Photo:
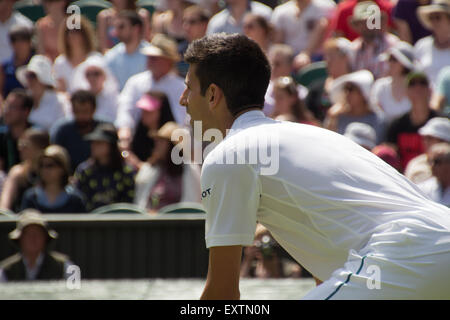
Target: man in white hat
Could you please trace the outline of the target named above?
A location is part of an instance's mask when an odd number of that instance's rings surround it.
[[[151,90],[155,90],[163,92],[168,96],[171,110],[176,122],[181,125],[184,125],[186,120],[186,110],[180,106],[178,97],[182,94],[184,87],[184,83],[182,78],[175,73],[174,69],[176,62],[180,61],[180,57],[175,41],[162,34],[156,34],[152,40],[151,45],[141,50],[142,53],[147,56],[147,66],[148,70],[131,77],[127,82],[119,97],[119,104],[117,118],[115,123],[117,128],[121,145],[124,149],[129,149],[129,145],[139,118],[141,109],[136,107],[137,101],[147,92]]]
[[[450,61],[450,0],[433,0],[431,4],[427,6],[422,6],[417,9],[417,13],[419,20],[427,29],[431,30],[432,35],[421,39],[414,46],[416,59],[419,61],[431,84],[432,89],[435,89],[438,76],[441,69],[449,65]]]
[[[67,268],[72,264],[66,255],[53,251],[49,251],[49,244],[59,236],[56,232],[48,227],[47,223],[39,212],[33,209],[27,209],[22,212],[17,221],[17,225],[16,229],[9,233],[9,239],[19,248],[20,252],[0,262],[0,282],[11,281],[50,280],[64,279],[67,274]]]

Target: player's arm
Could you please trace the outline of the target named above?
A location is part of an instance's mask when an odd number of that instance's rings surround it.
[[[242,251],[242,246],[238,245],[236,246],[225,246],[211,247],[209,250],[209,262],[208,273],[205,287],[200,300],[236,300],[240,298],[239,285],[240,268]]]

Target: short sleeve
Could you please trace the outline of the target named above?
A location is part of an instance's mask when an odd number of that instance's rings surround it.
[[[260,186],[257,172],[251,166],[243,164],[206,164],[205,162],[202,172],[201,182],[202,186],[202,202],[206,212],[205,237],[207,247],[238,245],[250,245],[253,243],[256,226],[256,217],[260,196]]]

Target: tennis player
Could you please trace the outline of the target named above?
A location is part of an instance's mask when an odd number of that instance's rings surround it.
[[[270,79],[270,66],[265,56],[256,43],[241,35],[214,34],[195,41],[188,48],[185,59],[189,64],[185,90],[180,100],[193,121],[202,121],[203,131],[214,128],[219,129],[226,137],[207,156],[203,164],[201,181],[203,193],[202,201],[206,211],[205,240],[210,252],[208,273],[202,299],[240,299],[239,278],[242,247],[252,245],[257,221],[264,225],[279,243],[304,267],[323,283],[308,293],[305,299],[450,299],[450,209],[432,201],[402,175],[379,158],[342,135],[315,126],[271,120],[263,115],[264,96]],[[267,170],[267,162],[254,155],[273,154],[277,170]]]

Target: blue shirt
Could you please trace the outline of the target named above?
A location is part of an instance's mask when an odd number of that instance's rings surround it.
[[[122,90],[125,85],[126,81],[132,76],[136,74],[147,70],[147,57],[139,51],[143,48],[150,45],[146,40],[142,40],[139,45],[137,49],[131,54],[127,54],[125,44],[122,42],[118,44],[108,51],[105,55],[107,65],[117,80],[119,84],[119,89]]]

